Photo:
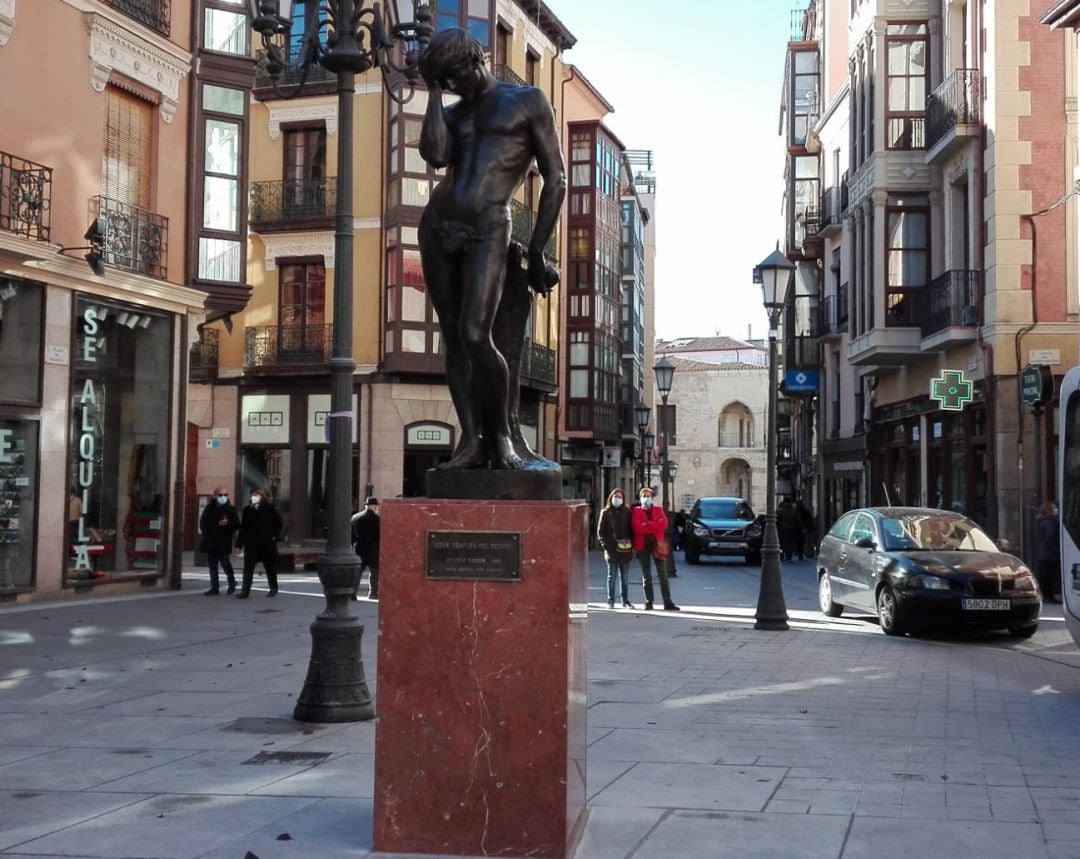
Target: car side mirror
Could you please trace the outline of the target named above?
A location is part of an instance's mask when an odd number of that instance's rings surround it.
[[[876,541],[869,537],[862,537],[855,544],[856,548],[876,550],[877,546]]]

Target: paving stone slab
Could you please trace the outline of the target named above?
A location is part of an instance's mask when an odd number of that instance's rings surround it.
[[[132,774],[155,770],[188,756],[191,752],[131,747],[121,747],[112,749],[98,748],[61,749],[0,766],[0,789],[18,791],[51,790],[72,791],[87,790]],[[145,792],[135,789],[126,791],[134,793]]]
[[[20,844],[80,823],[147,798],[138,794],[106,794],[90,792],[60,791],[0,791],[0,807],[4,810],[0,818],[0,850],[10,849]]]
[[[649,807],[735,811],[762,811],[786,772],[782,768],[662,763],[639,763],[609,786],[594,796],[591,802],[594,806]]]
[[[951,859],[984,859],[988,857],[1023,857],[1027,859],[1037,859],[1049,855],[1038,824],[967,821],[944,821],[924,820],[915,825],[909,820],[887,820],[856,816],[852,823],[842,859],[909,859],[913,856],[947,856]]]

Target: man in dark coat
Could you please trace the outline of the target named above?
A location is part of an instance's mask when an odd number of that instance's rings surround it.
[[[219,487],[214,490],[214,494],[200,517],[200,531],[202,535],[200,550],[207,555],[210,578],[210,587],[203,595],[219,595],[219,564],[226,574],[228,587],[226,592],[232,595],[237,587],[230,556],[232,552],[234,535],[239,526],[239,520],[236,510],[230,502],[228,489]]]
[[[802,522],[796,509],[789,498],[784,498],[776,512],[776,522],[783,561],[792,561],[803,541],[803,529]]]
[[[365,502],[365,509],[353,516],[351,528],[353,548],[361,560],[361,578],[364,566],[370,570],[369,591],[369,599],[378,601],[379,577],[379,560],[380,518],[378,514],[379,503],[376,497],[368,497]],[[359,598],[354,594],[354,600]]]
[[[244,508],[241,518],[236,547],[244,551],[244,565],[242,586],[237,598],[241,599],[249,597],[256,563],[263,562],[269,587],[268,597],[278,595],[276,568],[277,554],[276,544],[281,535],[282,517],[269,501],[266,492],[261,489],[253,489],[250,498],[250,504]]]

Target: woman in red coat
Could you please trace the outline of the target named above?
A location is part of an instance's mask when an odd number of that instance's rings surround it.
[[[632,510],[631,525],[633,536],[633,549],[637,556],[641,568],[646,611],[653,608],[653,587],[650,565],[655,563],[664,609],[668,611],[677,611],[681,609],[671,600],[666,560],[655,559],[653,555],[658,539],[664,539],[669,521],[661,508],[653,506],[653,492],[647,488],[642,488],[639,494],[640,505]]]

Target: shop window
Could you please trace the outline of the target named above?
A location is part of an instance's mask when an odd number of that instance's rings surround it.
[[[241,452],[241,492],[238,503],[240,508],[248,504],[252,490],[258,488],[267,493],[268,499],[280,513],[283,521],[282,539],[290,538],[291,512],[290,498],[291,484],[290,478],[291,452],[288,448],[243,448]]]
[[[0,420],[0,592],[31,588],[34,565],[34,538],[38,453],[38,426],[36,422],[15,420]]]
[[[38,285],[21,281],[0,278],[0,379],[0,401],[16,403],[35,404],[40,401],[42,330],[43,289]]]
[[[164,571],[164,525],[166,513],[171,387],[171,338],[169,318],[137,308],[128,308],[79,297],[76,302],[75,340],[72,357],[70,475],[70,580],[118,577]]]

